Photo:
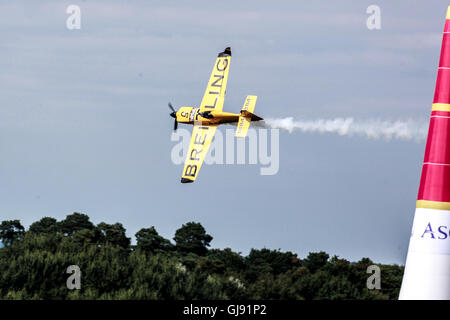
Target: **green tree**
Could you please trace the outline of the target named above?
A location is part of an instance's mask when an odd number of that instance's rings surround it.
[[[173,246],[169,240],[159,235],[154,226],[148,228],[143,228],[136,233],[135,235],[137,243],[137,248],[142,249],[143,251],[155,253],[155,252],[159,252],[172,250]]]
[[[136,235],[137,243],[136,250],[129,250],[129,240],[126,236],[124,227],[119,223],[110,225],[104,222],[95,227],[86,215],[74,213],[58,224],[55,219],[46,217],[32,224],[26,233],[19,220],[3,221],[0,225],[0,238],[7,246],[0,248],[0,300],[5,299],[397,299],[404,269],[402,266],[379,264],[381,271],[381,290],[370,290],[366,287],[367,267],[375,263],[366,258],[354,263],[334,256],[330,259],[326,252],[311,253],[303,260],[298,260],[296,253],[265,249],[252,249],[246,257],[229,249],[207,249],[212,238],[199,223],[190,222],[182,226],[175,234],[177,252],[170,249],[173,245],[157,233],[154,227],[141,229]],[[78,265],[82,272],[82,289],[70,291],[66,286],[67,277],[66,270],[69,265]]]
[[[182,225],[182,227],[176,230],[175,237],[173,238],[176,243],[176,247],[178,251],[183,252],[189,252],[194,253],[199,255],[203,255],[207,253],[208,249],[207,248],[210,244],[213,238],[211,235],[207,234],[203,226],[199,223],[191,222]]]
[[[314,253],[314,252],[309,253],[309,254],[306,259],[303,260],[303,265],[304,265],[312,272],[310,273],[314,273],[321,268],[326,264],[329,258],[328,254],[322,251]]]
[[[380,265],[381,271],[381,292],[387,295],[388,298],[397,300],[399,295],[400,288],[400,284],[401,284],[404,271],[404,267],[395,264],[393,265]],[[372,292],[377,290],[371,290]]]
[[[66,219],[62,220],[59,224],[59,228],[62,233],[66,235],[71,236],[78,231],[85,229],[92,230],[95,228],[93,224],[89,220],[89,216],[86,215],[81,213],[74,212],[73,214],[69,215],[66,216]]]
[[[56,233],[58,229],[58,224],[56,219],[51,217],[44,217],[38,221],[31,224],[29,228],[29,231],[35,234],[43,234]]]
[[[4,220],[0,225],[0,238],[5,246],[11,246],[15,241],[20,240],[22,236],[24,233],[24,227],[21,225],[20,220]]]
[[[98,243],[99,239],[100,238],[98,229],[82,229],[77,231],[72,235],[71,240],[75,243],[81,245],[95,244]]]
[[[207,256],[211,258],[216,259],[222,262],[229,271],[238,272],[242,271],[245,266],[244,259],[240,253],[233,252],[231,248],[226,248],[222,250],[220,249],[210,249]]]
[[[103,243],[107,243],[127,249],[130,245],[131,239],[126,236],[126,231],[121,223],[116,223],[112,225],[102,222],[96,226],[100,233],[100,241]]]
[[[279,250],[272,250],[265,248],[259,250],[255,249],[251,249],[249,255],[245,259],[246,269],[246,278],[253,281],[262,273],[270,273],[276,275],[283,273],[296,266],[299,266],[299,260],[296,255],[291,252],[282,252]]]

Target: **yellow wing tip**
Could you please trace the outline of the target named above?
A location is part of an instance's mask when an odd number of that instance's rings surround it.
[[[450,6],[448,6],[446,17],[446,19],[450,19]]]

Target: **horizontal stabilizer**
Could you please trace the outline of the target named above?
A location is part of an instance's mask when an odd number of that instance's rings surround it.
[[[248,95],[245,100],[244,105],[241,111],[241,114],[238,121],[237,128],[235,136],[238,137],[246,137],[248,129],[250,125],[251,120],[256,116],[253,113],[255,106],[257,98],[257,96],[249,95]],[[256,117],[260,119],[262,118]]]
[[[243,113],[253,113],[254,111],[257,98],[257,96],[252,95],[248,95],[245,100],[244,105],[241,111],[241,115]]]
[[[250,125],[251,119],[252,118],[241,116],[240,115],[239,119],[235,136],[238,137],[242,137],[242,138],[246,137],[247,132]]]

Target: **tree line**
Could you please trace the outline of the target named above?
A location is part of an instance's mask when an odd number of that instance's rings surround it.
[[[0,248],[0,299],[397,299],[403,273],[403,266],[396,265],[378,264],[381,271],[381,289],[368,289],[367,280],[371,275],[367,273],[367,267],[376,264],[366,257],[357,262],[350,262],[337,256],[330,257],[326,252],[310,252],[303,260],[293,252],[267,249],[252,249],[246,257],[230,248],[220,249],[209,248],[213,239],[199,222],[187,222],[176,231],[172,241],[161,236],[153,226],[140,229],[135,235],[137,245],[133,245],[121,223],[109,224],[104,222],[94,225],[86,214],[74,213],[59,221],[48,216],[32,223],[26,231],[19,220],[3,220],[0,225],[0,239],[4,246]],[[69,265],[77,265],[81,271],[81,290],[69,290],[65,282],[70,275],[66,272]]]

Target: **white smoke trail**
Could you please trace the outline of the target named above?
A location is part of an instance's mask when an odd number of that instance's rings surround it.
[[[253,122],[252,125],[268,128],[277,128],[289,131],[290,133],[296,130],[300,130],[304,132],[332,133],[336,133],[342,136],[351,135],[357,135],[366,137],[370,139],[376,139],[383,138],[387,140],[395,139],[420,141],[425,139],[427,135],[428,127],[427,121],[409,120],[405,121],[359,120],[355,120],[351,118],[319,119],[313,120],[302,120],[296,121],[291,117],[277,119],[268,119],[258,122]]]

